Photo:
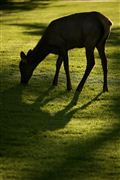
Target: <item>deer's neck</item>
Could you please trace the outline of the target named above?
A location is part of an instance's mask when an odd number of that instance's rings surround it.
[[[41,39],[38,43],[33,50],[33,58],[32,56],[33,60],[33,65],[35,69],[36,67],[40,62],[44,60],[44,59],[49,53],[49,49],[45,42]]]

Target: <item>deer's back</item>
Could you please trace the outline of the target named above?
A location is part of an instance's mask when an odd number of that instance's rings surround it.
[[[48,44],[52,46],[59,46],[63,45],[68,49],[84,47],[88,42],[95,43],[99,40],[102,35],[103,31],[103,27],[99,17],[100,16],[102,16],[102,15],[97,12],[89,12],[85,13],[79,13],[63,17],[55,20],[51,22],[45,32],[44,36]]]

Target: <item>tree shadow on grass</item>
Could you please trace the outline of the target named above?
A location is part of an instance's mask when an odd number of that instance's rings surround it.
[[[5,14],[6,12],[9,13],[14,12],[12,11],[18,12],[22,10],[22,11],[31,10],[32,10],[38,7],[40,8],[44,8],[48,7],[49,3],[50,5],[50,0],[45,1],[43,0],[32,0],[18,1],[20,0],[16,1],[6,0],[1,0],[0,3],[1,8]]]
[[[120,35],[119,37],[120,32],[120,28],[118,27],[113,27],[111,30],[110,36],[108,40],[108,44],[107,42],[108,46],[119,46],[120,42]]]
[[[102,93],[101,92],[91,100],[85,104],[84,104],[79,107],[74,107],[73,100],[69,103],[66,107],[52,115],[49,111],[46,111],[42,109],[45,105],[56,98],[64,96],[66,92],[60,91],[59,90],[58,94],[54,94],[54,88],[51,87],[43,93],[36,99],[34,103],[28,104],[24,103],[24,92],[26,88],[19,86],[17,86],[6,90],[2,93],[2,104],[3,102],[1,117],[1,126],[0,124],[1,130],[0,153],[1,157],[13,158],[19,158],[22,156],[21,153],[23,147],[29,148],[30,145],[33,146],[30,138],[39,134],[39,135],[47,131],[53,131],[57,130],[62,129],[68,124],[76,112],[80,112],[88,107],[99,99]],[[111,142],[119,137],[120,133],[120,124],[115,124],[110,130],[104,131],[100,134],[98,134],[94,137],[89,137],[84,141],[77,141],[64,150],[68,151],[66,156],[64,160],[57,164],[57,161],[53,166],[50,162],[50,169],[41,172],[40,174],[38,170],[35,174],[34,171],[34,166],[32,170],[34,172],[29,179],[45,179],[43,180],[52,179],[65,179],[65,177],[69,177],[69,171],[72,169],[78,169],[77,175],[82,177],[84,179],[88,177],[84,170],[92,165],[94,167],[92,168],[99,176],[99,170],[97,171],[94,169],[95,167],[99,169],[100,167],[96,164],[94,156],[94,152],[103,146],[108,142]],[[115,103],[111,108],[111,112],[112,111],[119,115],[119,102],[120,100],[117,96]],[[45,138],[41,136],[39,144],[42,144]],[[75,177],[75,174],[72,174],[72,177]],[[95,172],[87,172],[91,174]],[[70,174],[71,177],[73,170]],[[36,168],[39,169],[39,167]]]
[[[0,147],[2,148],[1,153],[1,154],[6,155],[7,155],[5,150],[4,147],[5,144],[11,148],[15,145],[20,145],[18,144],[26,145],[30,136],[42,132],[40,133],[47,131],[55,131],[55,130],[64,128],[69,121],[70,121],[76,111],[84,109],[96,100],[101,94],[101,93],[96,96],[96,97],[86,104],[80,107],[72,109],[74,105],[70,103],[64,109],[57,112],[53,115],[48,111],[43,110],[42,108],[48,103],[56,98],[64,96],[67,93],[62,91],[55,94],[54,93],[54,88],[50,88],[42,94],[39,97],[34,103],[30,104],[26,104],[24,101],[24,88],[20,86],[17,86],[12,88],[8,89],[2,93],[1,100],[2,103],[1,108],[1,126],[0,124],[2,136],[1,134],[2,139],[1,143],[2,143]]]
[[[103,178],[104,178],[105,174],[107,178],[108,177],[112,179],[119,179],[119,166],[116,165],[116,169],[115,166],[115,162],[119,163],[117,162],[120,160],[116,158],[119,158],[113,156],[109,157],[109,163],[105,165],[102,166],[105,162],[104,156],[100,158],[98,154],[98,158],[100,159],[96,159],[95,154],[95,152],[103,147],[108,143],[109,143],[113,144],[119,138],[120,134],[120,124],[116,124],[118,125],[113,126],[111,130],[105,131],[102,133],[94,137],[88,137],[86,141],[81,143],[81,141],[76,141],[78,142],[74,143],[66,149],[67,153],[67,157],[63,160],[63,163],[54,165],[53,169],[52,170],[50,169],[47,173],[46,171],[42,174],[36,174],[36,176],[30,179],[32,179],[37,178],[46,180],[50,179],[54,179],[58,180],[65,179],[66,176],[69,180],[69,178],[73,177],[73,179],[88,179],[92,177]],[[108,166],[113,166],[113,169],[106,168],[108,164]],[[116,145],[116,150],[118,151],[119,144],[117,148],[117,142]]]
[[[28,23],[24,23],[20,24],[21,23],[17,24],[10,24],[10,25],[23,27],[23,34],[30,35],[35,35],[36,37],[36,35],[40,36],[43,35],[44,32],[47,26],[47,24],[43,23],[31,23],[33,24]]]
[[[54,179],[58,180],[62,179],[66,179],[65,177],[69,178],[78,179],[87,179],[91,177],[94,177],[103,178],[106,173],[106,177],[110,177],[111,179],[118,178],[120,174],[119,173],[119,166],[115,165],[115,162],[119,161],[118,157],[111,156],[109,160],[109,164],[106,164],[104,170],[101,163],[105,163],[104,155],[103,157],[98,155],[98,161],[95,156],[95,152],[100,149],[104,148],[105,145],[109,143],[113,144],[119,139],[120,135],[120,121],[116,122],[118,123],[113,123],[113,126],[102,131],[95,135],[96,136],[89,137],[84,141],[78,140],[76,141],[67,148],[65,149],[67,155],[64,159],[63,162],[53,165],[53,169],[51,164],[50,168],[51,169],[46,172],[45,170],[42,174],[39,174],[39,172],[33,177],[30,179],[45,179],[43,180]],[[71,119],[76,112],[79,111],[86,109],[87,107],[99,99],[102,93],[102,92],[92,99],[92,100],[85,104],[72,110],[73,104],[73,103],[68,104],[65,108],[65,109],[56,113],[53,119],[59,119],[60,117],[60,121],[61,122],[57,121],[57,127],[55,123],[50,130],[54,130],[58,128],[64,128],[64,127]],[[114,97],[114,103],[111,107],[111,111],[116,114],[117,119],[119,120],[120,118],[119,107],[120,97]],[[113,167],[116,166],[116,168],[110,169],[105,169],[109,166]],[[116,142],[116,150],[118,150],[118,145]],[[77,173],[76,171],[77,168]],[[87,169],[87,174],[86,172]],[[114,162],[113,161],[114,158]]]

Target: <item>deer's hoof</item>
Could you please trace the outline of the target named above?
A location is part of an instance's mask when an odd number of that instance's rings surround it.
[[[71,91],[72,89],[72,87],[67,87],[67,91]]]
[[[57,82],[53,82],[52,85],[53,86],[57,86],[59,84]]]
[[[103,92],[108,92],[108,87],[103,87]]]

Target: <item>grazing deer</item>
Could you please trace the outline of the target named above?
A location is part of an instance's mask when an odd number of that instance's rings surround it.
[[[56,64],[56,70],[53,82],[53,86],[58,84],[58,77],[60,69],[62,63],[63,61],[67,80],[67,90],[71,90],[72,89],[69,71],[68,52],[68,50],[75,48],[80,48],[85,47],[86,52],[87,64],[85,72],[82,79],[79,84],[76,91],[81,92],[85,83],[85,82],[91,71],[95,63],[94,56],[94,51],[95,47],[96,47],[99,53],[102,63],[103,73],[104,77],[103,92],[108,91],[107,80],[107,61],[105,53],[105,44],[107,39],[110,32],[110,27],[112,23],[109,19],[100,13],[98,12],[83,12],[85,13],[80,13],[74,14],[57,19],[51,22],[46,29],[42,37],[38,43],[33,50],[29,50],[26,56],[23,51],[20,54],[21,60],[19,65],[21,76],[21,83],[23,84],[27,84],[32,75],[32,74],[34,70],[41,61],[43,61],[46,56],[50,53],[57,54],[58,58]]]

